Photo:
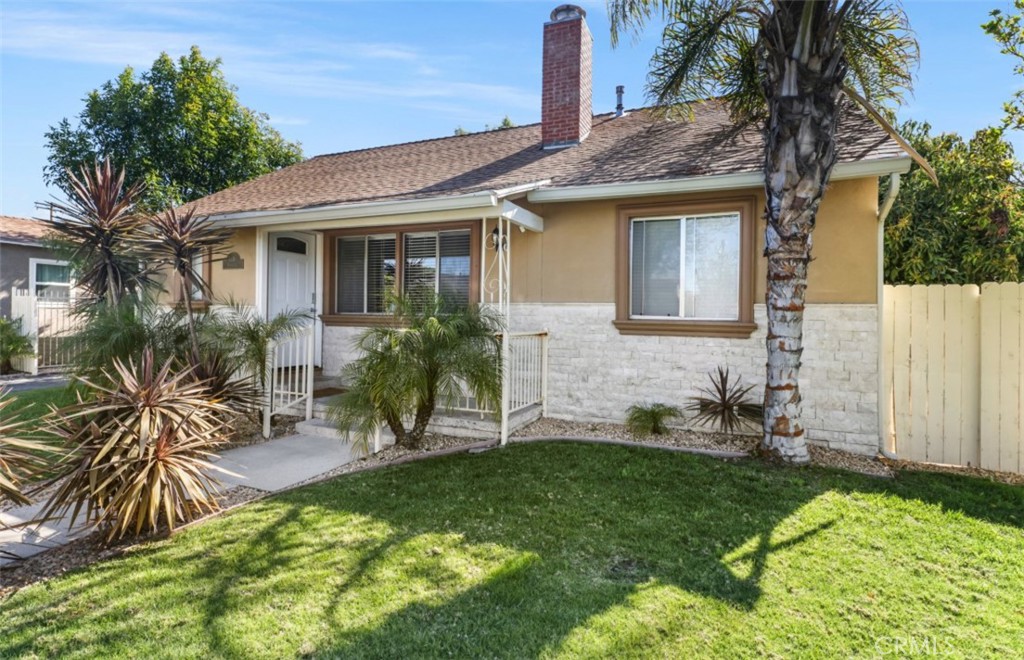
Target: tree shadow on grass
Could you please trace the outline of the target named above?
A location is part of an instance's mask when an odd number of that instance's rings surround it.
[[[841,555],[848,538],[859,544],[874,518],[875,498],[906,499],[908,515],[922,513],[915,500],[981,520],[1021,528],[1024,490],[944,475],[904,475],[893,481],[818,470],[774,469],[752,461],[727,462],[633,448],[548,444],[516,447],[475,456],[461,455],[346,477],[288,493],[195,528],[176,539],[58,582],[58,593],[18,601],[8,644],[0,643],[0,655],[57,654],[77,650],[101,656],[191,645],[183,654],[246,657],[255,655],[398,656],[533,656],[556,649],[601,649],[610,656],[630,651],[630,644],[649,643],[649,622],[663,620],[667,631],[690,630],[690,612],[709,608],[734,612],[717,621],[741,620],[763,602],[767,572],[774,568],[773,581],[799,582],[808,573],[828,581],[820,563],[805,571],[803,556],[816,553],[839,570],[864,558]],[[884,559],[894,546],[890,537],[876,549],[852,546],[847,554],[871,552]],[[958,532],[938,530],[945,535],[929,547],[945,547]],[[178,607],[176,627],[161,627],[169,610]],[[812,592],[823,585],[808,582],[781,585]],[[599,639],[588,635],[604,626],[615,630]],[[887,521],[904,515],[898,501]],[[845,527],[846,519],[859,517],[856,528]],[[829,505],[807,506],[824,496]],[[63,629],[67,634],[35,642]]]

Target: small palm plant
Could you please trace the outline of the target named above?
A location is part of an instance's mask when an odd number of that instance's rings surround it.
[[[34,355],[33,340],[22,331],[22,318],[10,319],[0,318],[0,374],[10,374],[13,370],[12,360],[19,357],[25,357]]]
[[[660,403],[642,405],[632,405],[627,412],[626,426],[630,433],[639,436],[663,435],[668,433],[667,420],[681,416],[682,412],[678,407]]]
[[[82,384],[92,392],[93,398],[56,411],[50,430],[72,450],[56,465],[60,484],[43,507],[43,518],[70,512],[72,524],[84,510],[86,521],[109,527],[108,541],[145,530],[155,532],[162,523],[172,530],[180,523],[218,509],[217,483],[211,473],[218,470],[212,463],[215,449],[224,442],[224,419],[231,413],[227,406],[209,398],[205,385],[192,379],[190,369],[174,373],[172,359],[157,367],[152,350],[146,348],[140,362],[114,360],[115,374],[108,374],[106,386],[82,379]]]
[[[449,409],[463,393],[463,385],[482,404],[495,410],[499,408],[501,396],[500,321],[490,310],[476,306],[453,307],[434,294],[418,293],[414,296],[390,296],[392,314],[388,324],[368,329],[356,341],[363,355],[347,366],[344,376],[349,388],[330,409],[330,417],[338,427],[366,449],[369,440],[380,425],[386,424],[394,435],[398,446],[415,447],[420,444],[437,405]],[[413,426],[407,430],[404,422],[410,418]]]
[[[687,405],[687,410],[695,412],[694,421],[702,425],[714,425],[720,432],[733,433],[746,427],[755,428],[763,417],[763,405],[746,400],[747,395],[755,387],[752,385],[744,387],[737,381],[731,381],[728,368],[717,367],[717,373],[708,373],[712,384],[711,388],[700,388],[701,395],[691,398],[691,403]]]
[[[213,312],[205,328],[206,342],[238,365],[239,369],[247,374],[260,390],[265,390],[270,348],[273,342],[280,341],[294,335],[311,319],[307,311],[287,310],[279,313],[269,320],[260,315],[256,309],[232,299],[226,303],[226,310]]]

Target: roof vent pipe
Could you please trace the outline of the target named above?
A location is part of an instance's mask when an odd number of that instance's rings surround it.
[[[619,84],[616,88],[616,94],[617,102],[615,110],[615,116],[619,117],[623,116],[624,112],[623,98],[624,92],[624,86]]]

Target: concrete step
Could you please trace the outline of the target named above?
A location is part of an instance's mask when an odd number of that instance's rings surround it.
[[[298,434],[344,440],[345,436],[333,423],[327,420],[314,417],[313,419],[299,422],[295,424],[295,432]],[[383,446],[388,446],[394,444],[394,437],[388,428],[381,428],[381,442]]]

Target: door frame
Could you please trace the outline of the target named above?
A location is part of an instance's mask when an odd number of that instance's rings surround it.
[[[267,230],[257,230],[257,261],[261,275],[257,281],[257,298],[259,305],[258,313],[268,319],[270,312],[269,296],[270,292],[271,241],[281,235],[293,235],[312,240],[313,250],[313,285],[314,329],[314,365],[320,367],[323,363],[322,351],[323,341],[323,325],[321,317],[323,312],[323,236],[321,232],[286,230],[271,231]]]

